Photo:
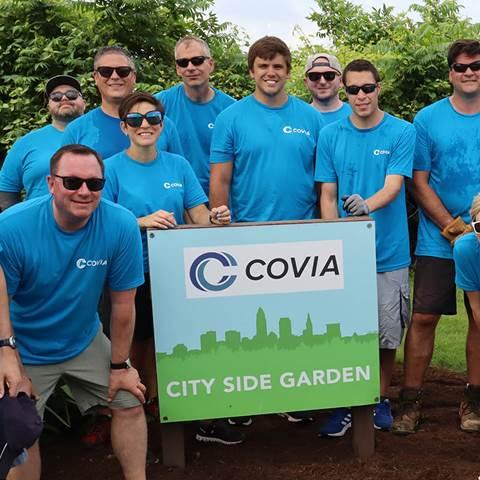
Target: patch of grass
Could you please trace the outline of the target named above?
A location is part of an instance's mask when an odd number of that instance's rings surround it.
[[[466,371],[465,350],[465,345],[468,322],[468,318],[465,309],[462,290],[457,290],[457,315],[453,316],[442,316],[437,328],[434,352],[431,365],[449,369],[453,371],[462,373]],[[403,344],[402,348],[397,350],[397,361],[403,362]]]

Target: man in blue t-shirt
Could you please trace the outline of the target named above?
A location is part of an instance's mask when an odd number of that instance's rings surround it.
[[[234,222],[251,222],[285,220],[302,220],[315,218],[317,197],[314,179],[315,150],[320,129],[324,124],[318,112],[302,101],[286,93],[285,84],[290,77],[291,61],[290,51],[283,41],[275,37],[263,37],[250,47],[248,55],[248,67],[255,84],[254,93],[235,103],[218,116],[212,140],[211,159],[210,206],[230,205]]]
[[[209,193],[210,166],[209,162],[211,139],[217,115],[236,101],[232,97],[212,87],[209,82],[209,78],[214,68],[214,64],[207,42],[195,36],[186,36],[179,40],[175,47],[176,72],[184,82],[159,93],[155,96],[164,104],[166,113],[173,121],[177,128],[185,156],[192,166],[206,195]]]
[[[315,218],[317,197],[314,179],[315,148],[323,122],[317,111],[304,102],[286,93],[285,84],[290,77],[291,63],[291,54],[286,44],[278,37],[266,36],[253,43],[248,52],[248,68],[255,85],[254,93],[237,102],[218,115],[213,135],[211,153],[210,206],[230,205],[235,222],[250,222],[294,220],[305,220]],[[302,412],[282,413],[291,422],[311,421],[311,414]],[[250,418],[243,418],[239,421],[244,424],[252,423]]]
[[[410,264],[410,257],[404,179],[411,177],[415,142],[415,130],[412,124],[392,116],[380,109],[378,103],[381,88],[379,73],[373,64],[365,60],[354,60],[348,64],[343,73],[343,81],[352,112],[351,116],[329,125],[322,130],[318,146],[315,179],[321,183],[320,213],[322,219],[333,219],[350,215],[369,215],[375,220],[380,360],[380,389],[381,397],[374,410],[374,424],[377,429],[389,430],[393,422],[388,393],[394,366],[396,349],[401,345],[404,328],[408,321],[409,297],[408,268]],[[322,436],[341,436],[352,426],[350,409],[336,409],[318,433]]]
[[[123,469],[125,478],[144,480],[147,436],[143,408],[145,389],[135,369],[130,366],[128,359],[134,323],[134,300],[136,288],[143,283],[142,249],[140,235],[135,217],[123,207],[101,199],[101,191],[105,183],[103,162],[96,152],[86,146],[70,145],[58,150],[52,157],[48,185],[51,194],[16,205],[0,215],[0,263],[5,274],[10,302],[11,323],[4,316],[0,320],[0,379],[17,378],[16,389],[31,394],[34,390],[38,395],[37,409],[42,416],[46,403],[61,377],[68,384],[80,410],[84,412],[98,405],[109,406],[112,411],[112,445]],[[111,344],[102,331],[96,309],[104,284],[108,285],[111,293]],[[21,477],[38,480],[40,476],[40,456],[37,442],[30,450],[27,462],[17,468]],[[18,369],[23,375],[18,381]]]
[[[85,109],[85,102],[82,96],[80,84],[77,79],[68,75],[57,75],[48,80],[45,87],[45,98],[48,110],[52,119],[49,125],[33,131],[20,138],[13,144],[6,157],[0,172],[0,211],[4,210],[10,206],[21,201],[21,191],[25,189],[27,199],[34,198],[48,193],[46,178],[49,172],[49,164],[51,156],[60,146],[64,130],[69,123],[82,115]]]
[[[325,123],[328,124],[344,118],[350,114],[352,110],[349,104],[341,101],[339,97],[339,91],[342,86],[342,67],[337,57],[326,53],[317,53],[310,56],[307,60],[305,68],[305,74],[304,83],[306,87],[310,92],[312,96],[312,100],[311,104],[321,115]]]
[[[405,344],[404,381],[400,396],[400,407],[395,420],[393,431],[400,434],[415,433],[421,417],[421,394],[425,373],[432,358],[436,326],[442,315],[456,315],[455,267],[452,257],[452,244],[456,237],[467,229],[470,201],[480,188],[480,171],[479,166],[480,148],[477,140],[480,136],[480,43],[476,40],[459,40],[451,44],[448,53],[449,78],[454,94],[420,110],[413,121],[417,131],[417,138],[412,185],[412,193],[419,206],[419,220],[414,288],[413,313]],[[473,320],[470,310],[467,306],[469,321],[467,340],[467,386],[460,410],[460,427],[464,430],[480,432],[480,332]]]
[[[75,144],[80,144],[88,146],[98,152],[104,160],[129,147],[129,139],[121,130],[118,109],[122,100],[135,89],[136,79],[136,71],[134,61],[127,50],[118,46],[108,46],[98,49],[94,59],[94,70],[93,75],[96,85],[101,97],[101,105],[86,114],[68,126],[63,137],[62,145]],[[158,149],[183,155],[183,151],[175,125],[169,118],[165,117],[163,133],[159,140]]]

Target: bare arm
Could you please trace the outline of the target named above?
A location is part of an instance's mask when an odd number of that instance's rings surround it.
[[[225,225],[230,223],[231,219],[230,214],[230,210],[224,205],[218,206],[220,207],[215,207],[210,210],[203,204],[187,210],[194,224],[206,225],[210,224],[217,225]]]
[[[378,210],[384,207],[393,201],[397,197],[401,190],[403,184],[404,178],[402,175],[386,175],[384,186],[373,195],[366,200],[370,212]]]
[[[136,289],[131,289],[123,291],[111,291],[111,303],[112,303],[110,332],[111,334],[111,363],[120,363],[124,362],[128,359],[133,335],[135,320],[135,306],[134,302]],[[118,390],[125,390],[129,391],[139,399],[143,404],[145,401],[145,387],[140,381],[139,374],[135,368],[132,367],[127,369],[111,370],[110,377],[108,397],[109,401],[113,400]]]
[[[7,385],[11,396],[16,396],[19,391],[23,391],[30,395],[32,393],[30,381],[26,378],[22,364],[17,350],[11,348],[7,346],[0,348],[0,398],[2,398],[5,390],[4,386]],[[13,327],[12,327],[9,315],[9,300],[7,294],[7,290],[6,283],[3,271],[0,266],[0,338],[4,339],[14,335]]]
[[[417,203],[431,220],[442,230],[454,220],[452,216],[445,207],[437,195],[428,183],[430,173],[428,171],[414,170],[413,177],[411,184],[411,191],[413,196]]]
[[[210,187],[209,202],[211,207],[217,207],[221,205],[229,205],[229,199],[230,189],[233,167],[233,161],[228,162],[211,164],[210,181]]]
[[[329,220],[334,219],[339,218],[337,200],[337,183],[322,183],[320,193],[320,206],[321,218]]]
[[[21,193],[19,192],[8,192],[0,191],[0,212],[5,210],[11,206],[17,203],[21,202]]]

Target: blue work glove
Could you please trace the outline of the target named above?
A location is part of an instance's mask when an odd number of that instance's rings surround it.
[[[356,216],[368,215],[370,212],[368,206],[366,202],[360,195],[356,194],[346,195],[341,197],[341,200],[344,202],[343,207],[345,211],[349,214]]]

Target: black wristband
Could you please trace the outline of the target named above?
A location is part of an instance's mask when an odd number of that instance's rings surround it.
[[[116,370],[129,369],[130,367],[130,365],[126,362],[128,361],[123,361],[125,362],[115,363],[110,362],[110,369],[112,370]]]

